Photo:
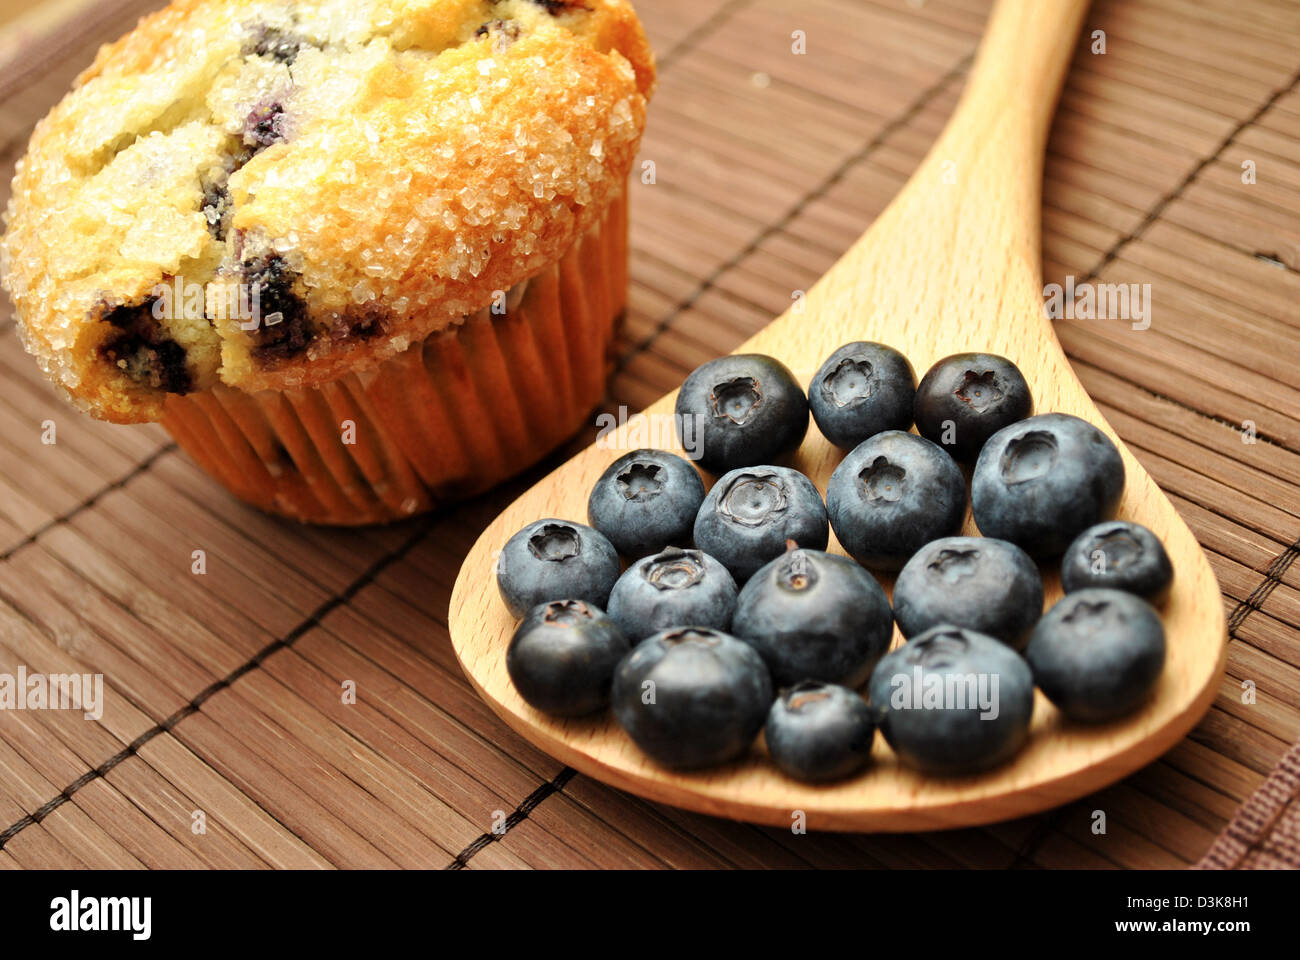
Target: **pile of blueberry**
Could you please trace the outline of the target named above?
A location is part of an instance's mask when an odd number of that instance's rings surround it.
[[[943,358],[917,383],[909,360],[888,346],[857,341],[837,349],[817,371],[806,394],[785,365],[764,355],[732,355],[702,365],[686,379],[675,412],[696,425],[702,467],[719,477],[708,492],[696,466],[665,450],[635,450],[612,463],[589,494],[588,525],[554,518],[532,522],[507,541],[496,567],[501,596],[520,622],[507,651],[508,673],[524,701],[551,715],[580,716],[611,706],[618,723],[647,756],[669,768],[692,769],[722,764],[748,753],[761,729],[774,764],[788,775],[806,781],[840,780],[864,769],[878,728],[903,763],[936,775],[966,775],[1007,761],[1026,743],[1036,686],[1072,721],[1104,722],[1136,710],[1152,692],[1165,661],[1165,637],[1154,605],[1163,601],[1173,576],[1167,553],[1150,529],[1113,519],[1125,481],[1122,459],[1107,435],[1080,418],[1054,413],[1033,416],[1031,390],[1015,364],[1000,356],[970,353]],[[808,477],[778,462],[793,453],[806,434],[810,414],[825,438],[846,451],[823,496]],[[1039,561],[1059,558],[1065,596],[1046,613]],[[967,474],[971,508],[982,537],[959,536],[967,505]],[[871,570],[897,573],[892,604]],[[852,560],[825,551],[831,529]],[[895,622],[907,643],[889,653]]]

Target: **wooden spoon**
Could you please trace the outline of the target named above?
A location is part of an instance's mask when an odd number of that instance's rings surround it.
[[[789,827],[802,813],[809,828],[878,831],[948,828],[1012,818],[1058,805],[1104,786],[1156,758],[1189,731],[1210,706],[1226,661],[1225,624],[1219,589],[1201,549],[1173,507],[1103,419],[1069,366],[1045,313],[1040,274],[1040,187],[1046,135],[1087,0],[999,0],[965,92],[951,121],[911,180],[873,225],[797,305],[738,349],[781,357],[807,383],[823,359],[846,341],[874,339],[906,353],[919,373],[950,352],[989,351],[1016,361],[1035,393],[1035,412],[1067,412],[1090,420],[1113,438],[1123,454],[1128,480],[1118,516],[1149,526],[1165,542],[1177,575],[1163,614],[1169,655],[1155,695],[1143,709],[1120,722],[1088,727],[1067,723],[1039,692],[1029,746],[996,772],[958,779],[928,778],[901,766],[879,736],[871,767],[859,777],[833,786],[804,785],[782,776],[757,744],[747,759],[717,770],[685,774],[661,770],[642,754],[607,715],[568,721],[545,716],[522,702],[507,677],[504,654],[515,625],[498,596],[493,559],[510,535],[535,518],[556,517],[586,522],[586,496],[599,475],[621,453],[645,443],[627,439],[631,423],[561,466],[504,511],[480,537],[463,565],[451,597],[449,622],[452,642],[470,681],[498,714],[538,747],[581,772],[653,800],[736,819]],[[822,489],[842,455],[813,428],[792,462]],[[1056,570],[1044,567],[1048,606],[1062,595]],[[672,415],[674,394],[647,408],[650,418]],[[968,515],[965,534],[978,533]]]

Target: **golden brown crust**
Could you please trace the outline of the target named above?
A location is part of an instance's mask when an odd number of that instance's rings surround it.
[[[28,349],[79,404],[99,417],[125,423],[159,418],[166,392],[187,392],[221,382],[250,391],[314,384],[366,369],[485,305],[562,255],[622,190],[636,151],[654,75],[653,59],[634,13],[624,0],[317,0],[313,2],[178,0],[99,53],[68,96],[38,125],[15,177],[2,269]],[[227,317],[220,306],[238,306],[240,293],[261,315]],[[185,313],[183,296],[196,288],[203,306]]]

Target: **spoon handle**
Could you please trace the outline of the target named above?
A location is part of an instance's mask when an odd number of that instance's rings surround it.
[[[1045,146],[1053,114],[1089,0],[997,0],[962,97],[949,122],[915,176],[912,184],[925,191],[950,185],[957,208],[975,205],[993,216],[985,224],[987,244],[1024,256],[1036,278],[1040,249],[1041,187]]]
[[[1018,133],[1024,144],[1041,154],[1076,39],[1090,0],[999,0],[991,15],[969,81],[953,122],[973,122],[977,127],[992,128],[991,113]]]
[[[806,306],[811,315],[862,317],[862,335],[888,317],[877,336],[902,340],[914,324],[935,350],[961,342],[965,349],[1000,353],[1020,362],[1069,369],[1043,308],[1041,269],[1041,187],[1046,136],[1089,0],[997,0],[959,105],[921,164],[885,211],[808,295]]]

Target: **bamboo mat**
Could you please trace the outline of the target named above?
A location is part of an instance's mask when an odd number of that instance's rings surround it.
[[[1085,27],[1050,143],[1045,182],[1044,279],[1152,283],[1152,327],[1134,332],[1126,322],[1060,321],[1056,328],[1087,388],[1199,537],[1220,580],[1231,627],[1227,677],[1207,718],[1162,759],[1111,788],[1046,814],[983,828],[924,835],[793,835],[653,805],[565,769],[508,730],[469,690],[445,631],[449,585],[476,534],[524,482],[448,512],[389,529],[303,530],[253,512],[227,497],[154,427],[118,428],[90,421],[60,403],[21,348],[5,303],[0,342],[0,672],[103,673],[108,703],[98,723],[68,711],[0,712],[0,867],[1153,867],[1218,866],[1298,864],[1300,764],[1295,754],[1265,783],[1300,732],[1300,202],[1300,4],[1278,0],[1097,0]],[[632,299],[608,406],[638,409],[781,312],[874,219],[916,165],[953,107],[990,4],[981,0],[642,0],[638,7],[660,56],[661,78],[642,155],[656,164],[657,183],[633,185]],[[0,30],[0,176],[6,185],[30,129],[104,41],[122,33],[150,3],[108,0],[78,7],[63,1],[55,15],[38,11]],[[1091,31],[1105,30],[1106,54],[1088,52]],[[806,31],[807,55],[791,54],[793,30]],[[1107,833],[1092,834],[1093,811],[1106,811]],[[43,422],[53,420],[58,444],[41,444]],[[205,551],[206,574],[191,573],[193,550]],[[356,683],[356,704],[341,703],[346,681]],[[1247,160],[1258,182],[1241,182]]]

